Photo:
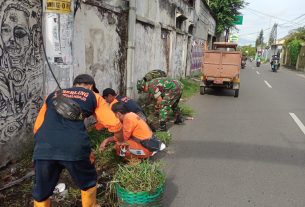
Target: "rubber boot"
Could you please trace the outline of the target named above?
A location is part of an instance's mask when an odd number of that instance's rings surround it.
[[[97,188],[96,186],[91,188],[90,188],[85,191],[81,190],[82,207],[99,207],[101,206],[96,203],[96,196]]]
[[[182,114],[178,114],[176,117],[176,119],[174,123],[175,124],[182,124],[184,121],[181,115]]]
[[[51,203],[50,198],[49,198],[45,200],[40,202],[34,200],[34,207],[51,207]]]
[[[165,121],[161,121],[160,124],[158,132],[159,131],[167,131],[166,121],[165,123]]]

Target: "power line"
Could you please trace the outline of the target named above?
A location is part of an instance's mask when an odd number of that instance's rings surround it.
[[[277,19],[283,21],[291,23],[296,25],[297,23],[290,20],[288,20],[281,18],[271,15],[267,14],[257,10],[252,9],[248,7],[245,7],[245,9],[247,9],[253,12],[255,12],[262,15]]]
[[[299,27],[302,26],[299,24],[305,20],[305,19],[302,18],[301,21],[300,21],[296,23],[292,21],[294,21],[301,18],[301,17],[305,16],[305,13],[291,20],[286,21],[285,19],[286,23],[278,24],[279,27],[286,27],[288,26],[283,26],[289,23],[292,24],[288,27]],[[256,34],[259,32],[255,32],[251,33],[238,35],[241,36],[247,36],[249,35]],[[268,27],[270,28],[263,29],[263,31],[266,31],[271,29],[273,27]],[[274,17],[273,16],[265,14],[268,16]],[[253,9],[247,8],[251,10]],[[256,14],[255,14],[255,15],[259,16]],[[252,11],[251,13],[253,13]]]

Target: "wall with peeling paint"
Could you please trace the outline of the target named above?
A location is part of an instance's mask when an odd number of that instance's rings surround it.
[[[92,74],[96,81],[97,86],[101,92],[104,88],[111,87],[117,91],[123,90],[125,83],[125,64],[126,56],[124,48],[124,39],[126,39],[125,25],[127,25],[126,18],[121,16],[125,14],[118,14],[105,9],[87,5],[83,5],[81,10],[77,14],[75,20],[75,29],[73,45],[74,63],[74,75],[85,73]]]
[[[187,61],[189,48],[191,47],[191,41],[188,41],[190,36],[188,33],[188,29],[191,24],[193,24],[193,18],[194,12],[190,5],[181,0],[169,1],[158,0],[150,1],[137,0],[137,21],[136,30],[137,36],[135,48],[136,54],[134,80],[140,79],[148,70],[157,69],[161,69],[167,72],[171,76],[176,78],[185,76],[188,66]],[[182,24],[181,28],[177,29],[176,26],[176,18],[178,14],[184,16],[186,20]]]
[[[42,103],[43,97],[56,88],[56,84],[48,68],[44,69],[42,45],[40,9],[40,0],[1,0],[0,7],[0,155],[0,167],[18,155],[19,149],[24,141],[33,139],[32,132],[32,126]],[[81,73],[89,73],[95,78],[97,86],[101,91],[107,87],[111,87],[122,94],[126,93],[128,30],[128,1],[122,0],[85,0],[76,14],[74,21],[72,48],[73,62],[63,65],[52,65],[54,72],[62,87],[69,87],[74,77]],[[189,73],[190,67],[192,35],[189,30],[190,26],[194,24],[194,8],[183,0],[136,0],[137,5],[135,26],[136,34],[135,47],[131,49],[135,52],[132,82],[133,86],[133,97],[138,97],[135,85],[137,80],[142,78],[149,70],[160,69],[165,71],[171,76],[177,78]],[[208,28],[202,28],[206,33],[212,34],[215,21],[207,16],[212,26]],[[176,21],[178,17],[184,17],[180,26],[176,29]],[[202,29],[198,29],[199,34]]]
[[[0,4],[0,96],[0,167],[4,165],[9,161],[19,155],[19,153],[23,146],[24,142],[32,138],[31,133],[33,122],[43,101],[42,98],[43,75],[42,70],[42,52],[41,48],[42,42],[40,24],[40,1],[32,0],[2,0]]]
[[[200,0],[201,1],[196,1],[195,6],[195,13],[196,25],[194,37],[195,40],[201,40],[205,41],[208,40],[208,35],[215,36],[215,32],[216,24],[215,18],[213,17],[211,12],[207,6],[204,2]]]

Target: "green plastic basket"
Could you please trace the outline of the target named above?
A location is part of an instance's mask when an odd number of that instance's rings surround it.
[[[152,192],[131,192],[125,189],[118,184],[116,182],[115,186],[118,199],[120,207],[135,207],[133,206],[142,207],[161,207],[162,205],[162,201],[164,189],[164,185],[161,186],[157,188],[155,192],[151,193]]]

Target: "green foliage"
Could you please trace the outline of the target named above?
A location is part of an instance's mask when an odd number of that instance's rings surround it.
[[[88,134],[90,138],[92,145],[94,146],[98,145],[104,140],[108,137],[112,136],[112,133],[109,132],[105,130],[98,131],[94,129],[94,130],[89,131]]]
[[[256,46],[255,44],[256,48],[259,46],[261,46],[261,48],[264,44],[264,34],[263,30],[261,30],[256,40]]]
[[[216,17],[216,23],[217,21],[216,29],[216,33],[219,34],[236,26],[234,24],[235,16],[242,14],[238,11],[243,8],[248,4],[243,0],[210,0],[209,6]]]
[[[191,117],[195,115],[196,114],[192,107],[188,106],[190,105],[183,104],[179,104],[180,109],[183,116],[186,117]]]
[[[167,131],[163,132],[164,131],[158,131],[157,130],[156,135],[160,141],[161,141],[167,146],[169,145],[172,139],[172,138],[171,134]]]
[[[285,40],[284,46],[287,47],[288,47],[289,44],[294,40],[299,40],[303,42],[305,42],[305,27],[300,27],[300,28],[290,31],[290,33],[286,39]]]
[[[242,54],[247,56],[248,57],[255,57],[256,53],[256,48],[250,45],[246,45],[248,46],[244,46],[238,47],[238,50],[242,52]]]
[[[296,39],[292,41],[288,44],[290,59],[291,57],[291,64],[295,66],[297,62],[298,57],[301,47],[301,40],[298,40]]]
[[[113,179],[114,181],[119,183],[120,186],[127,190],[131,192],[152,192],[165,183],[165,174],[162,169],[162,166],[160,162],[152,162],[148,160],[144,160],[142,163],[134,165],[119,165],[118,169]]]
[[[182,79],[181,81],[183,84],[184,85],[183,90],[182,98],[189,98],[195,94],[199,92],[199,83],[190,79]]]

